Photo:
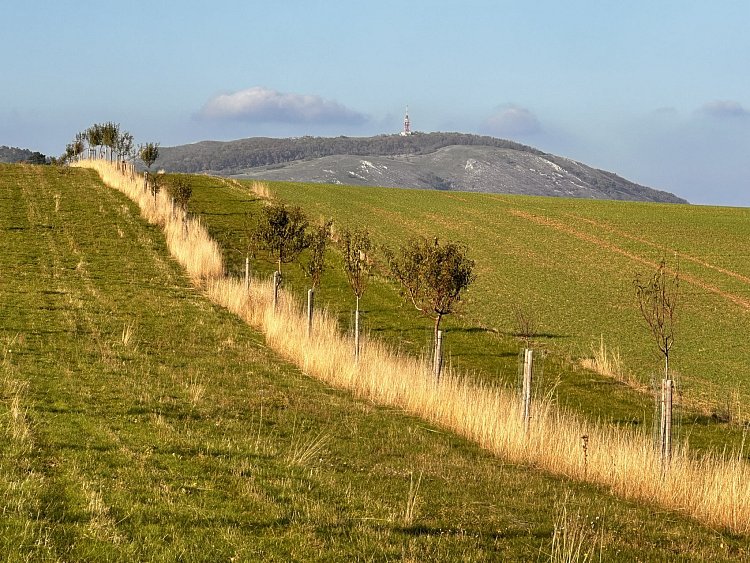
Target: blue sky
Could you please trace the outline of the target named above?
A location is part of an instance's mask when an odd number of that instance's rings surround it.
[[[131,2],[15,2],[1,10],[0,41],[4,53],[0,85],[0,143],[59,155],[75,133],[95,122],[116,120],[140,141],[157,141],[166,146],[210,139],[226,140],[253,136],[362,135],[398,132],[407,103],[414,130],[472,132],[508,138],[606,169],[648,186],[671,191],[695,203],[750,206],[748,163],[750,150],[750,3],[743,1],[484,1],[279,1]]]

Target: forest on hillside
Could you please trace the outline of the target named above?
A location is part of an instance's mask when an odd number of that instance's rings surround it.
[[[45,164],[47,160],[46,156],[39,152],[13,147],[4,146],[0,146],[0,162],[5,163],[14,163],[21,162],[33,164]]]
[[[525,145],[507,140],[490,137],[459,133],[416,133],[408,136],[396,135],[382,135],[370,137],[321,137],[275,138],[257,137],[227,142],[209,141],[174,147],[162,147],[158,165],[168,170],[190,173],[206,171],[219,171],[230,173],[241,169],[275,165],[295,161],[335,155],[382,156],[426,154],[451,145],[475,145],[511,149],[541,155],[545,153]]]

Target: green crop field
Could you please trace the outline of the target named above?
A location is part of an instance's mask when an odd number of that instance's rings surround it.
[[[673,365],[680,372],[686,394],[715,403],[727,391],[737,390],[744,398],[750,397],[750,351],[743,345],[750,328],[750,210],[673,205],[449,193],[417,190],[358,189],[348,187],[274,183],[273,188],[281,199],[302,205],[313,215],[331,216],[343,225],[366,224],[380,243],[395,245],[411,234],[463,241],[477,263],[479,276],[469,295],[465,321],[507,334],[513,331],[511,305],[518,303],[537,317],[547,348],[576,357],[588,353],[602,335],[607,346],[619,348],[628,370],[645,382],[658,367],[648,333],[641,326],[632,283],[636,272],[651,274],[663,256],[671,267],[679,267],[683,280]]]
[[[85,170],[0,164],[0,415],[4,436],[0,450],[0,548],[7,561],[141,560],[172,561],[401,560],[405,561],[562,560],[562,547],[610,560],[729,560],[747,557],[746,539],[702,526],[672,511],[620,500],[601,489],[494,459],[475,445],[392,409],[382,408],[316,382],[270,352],[260,334],[204,298],[168,254],[161,231],[143,222],[135,205]],[[582,237],[572,236],[566,218],[575,213],[631,233],[625,206],[619,223],[593,204],[510,199],[455,196],[455,210],[441,211],[446,194],[280,185],[275,187],[280,198],[301,203],[311,216],[332,215],[341,223],[368,225],[379,241],[396,245],[409,231],[433,235],[432,226],[445,228],[440,236],[470,241],[481,276],[468,295],[465,316],[447,323],[452,362],[488,382],[513,382],[517,350],[508,304],[518,301],[535,313],[541,328],[540,345],[550,350],[544,377],[559,381],[560,400],[594,416],[647,425],[648,402],[638,393],[575,367],[575,359],[602,334],[609,345],[618,346],[639,378],[649,373],[639,362],[654,362],[628,297],[630,270],[624,254],[603,250],[617,244],[653,259],[640,239],[624,241],[613,227],[606,235],[593,223],[574,223]],[[699,373],[688,329],[730,310],[735,329],[722,334],[728,320],[708,333],[740,342],[743,318],[722,294],[740,294],[723,272],[693,263],[688,272],[723,292],[710,295],[693,289],[688,293],[679,368],[701,398],[724,384],[719,368]],[[240,270],[247,212],[259,209],[256,197],[232,183],[195,176],[192,207],[224,246],[230,269]],[[378,277],[365,295],[369,331],[416,354],[426,345],[426,324],[400,303],[390,284]],[[320,292],[346,329],[351,301],[331,251],[331,269]],[[560,228],[548,227],[514,212],[532,213],[539,205],[551,205]],[[739,274],[740,264],[686,247],[679,251]],[[703,425],[705,441],[724,439],[736,432],[724,424]],[[695,228],[668,236],[709,244]],[[742,213],[728,210],[723,238],[729,237]],[[306,283],[290,266],[287,285],[301,291]],[[743,377],[725,375],[744,397]],[[592,232],[603,241],[600,250],[589,248]],[[645,210],[637,220],[655,229]],[[527,273],[523,257],[539,258]],[[258,274],[270,271],[271,265],[253,264]],[[740,349],[730,361],[741,367]]]
[[[418,235],[464,242],[476,264],[477,280],[466,294],[462,315],[446,318],[446,349],[452,365],[492,384],[513,385],[517,382],[519,348],[514,311],[518,307],[534,318],[539,333],[534,346],[545,351],[544,384],[562,404],[591,417],[652,431],[654,399],[647,391],[656,376],[661,377],[662,360],[638,310],[633,283],[636,274],[650,275],[663,258],[681,274],[676,343],[670,359],[679,384],[677,413],[679,440],[695,448],[736,449],[743,443],[743,425],[750,417],[744,406],[750,398],[750,351],[743,345],[750,328],[750,268],[747,242],[750,228],[750,210],[741,209],[652,204],[289,183],[270,183],[271,190],[281,201],[302,206],[312,221],[332,217],[337,228],[367,226],[377,243],[395,248],[409,236]],[[243,184],[196,176],[191,210],[200,215],[215,238],[222,241],[229,269],[238,274],[244,266],[248,214],[257,214],[261,204]],[[417,355],[430,348],[431,324],[399,298],[397,288],[380,274],[362,299],[369,332]],[[353,299],[334,252],[330,256],[331,265],[317,294],[337,314],[343,329],[351,327]],[[629,386],[580,368],[580,360],[590,356],[601,341],[621,358],[623,379],[637,384]],[[301,298],[308,285],[294,264],[286,270],[287,283]],[[273,270],[273,264],[258,262],[252,268],[265,276]]]

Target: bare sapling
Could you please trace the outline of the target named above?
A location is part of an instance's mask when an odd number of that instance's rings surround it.
[[[350,286],[356,297],[356,303],[354,323],[354,351],[355,359],[359,360],[360,350],[360,300],[367,286],[372,267],[372,263],[369,257],[372,245],[369,233],[366,229],[355,229],[354,231],[344,230],[339,237],[339,245],[343,255],[345,272]]]
[[[537,334],[536,320],[531,313],[519,304],[516,304],[513,309],[515,320],[515,336],[521,339],[524,343],[527,349],[532,348],[533,341]]]
[[[634,282],[639,309],[651,333],[664,360],[664,372],[659,400],[659,447],[663,464],[669,464],[672,453],[672,394],[674,382],[670,375],[670,354],[674,341],[675,312],[679,294],[679,270],[670,271],[663,258],[657,269],[649,278],[644,280],[640,274],[636,275]]]
[[[398,256],[388,248],[384,250],[391,274],[401,286],[401,293],[414,305],[416,309],[433,320],[433,372],[439,377],[442,361],[441,351],[437,345],[443,341],[437,338],[443,316],[453,313],[460,301],[462,292],[473,282],[476,276],[473,272],[474,261],[467,258],[467,249],[462,245],[451,242],[441,245],[438,239],[415,238],[410,240],[399,251]]]

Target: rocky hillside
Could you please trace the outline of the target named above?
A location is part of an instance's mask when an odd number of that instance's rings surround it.
[[[254,138],[228,142],[207,142],[161,149],[157,166],[168,171],[202,173],[259,179],[467,191],[605,199],[686,203],[682,199],[670,193],[649,188],[626,180],[612,173],[592,168],[576,161],[542,152],[531,147],[500,139],[455,133],[431,133],[408,136],[391,135],[363,138],[320,138],[308,137],[289,139]]]

